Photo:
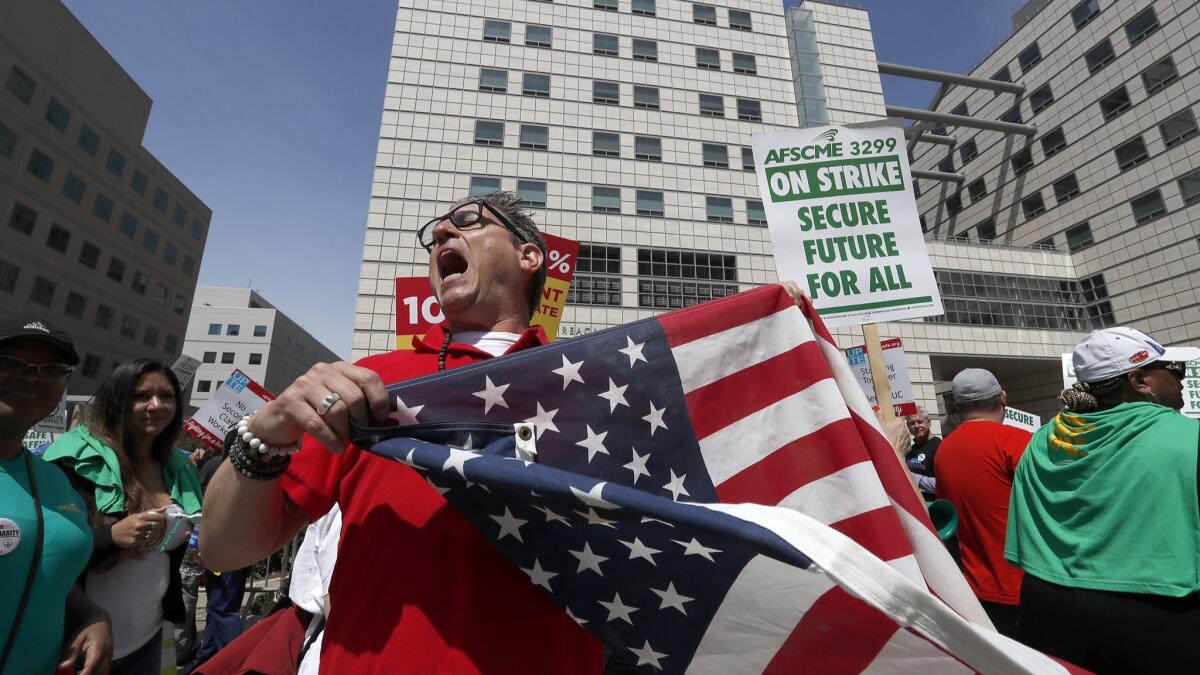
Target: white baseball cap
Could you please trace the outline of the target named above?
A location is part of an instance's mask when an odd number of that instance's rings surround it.
[[[1150,336],[1138,330],[1127,327],[1114,327],[1094,331],[1074,348],[1072,360],[1078,381],[1088,383],[1106,380],[1157,361],[1184,362],[1200,359],[1200,349],[1193,347],[1164,347]]]

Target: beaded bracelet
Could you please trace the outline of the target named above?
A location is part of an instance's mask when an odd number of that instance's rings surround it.
[[[251,448],[245,439],[246,432],[237,428],[229,430],[225,440],[226,452],[231,464],[240,474],[255,480],[272,480],[282,475],[290,463],[291,457],[290,452],[264,454]],[[265,444],[259,443],[260,449]],[[251,434],[251,440],[256,440]]]
[[[293,454],[300,449],[300,439],[286,446],[269,446],[250,432],[248,426],[254,412],[250,412],[237,423],[237,432],[246,448],[252,453],[262,456],[285,456]]]

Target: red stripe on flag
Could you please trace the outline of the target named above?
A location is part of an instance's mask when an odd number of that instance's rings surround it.
[[[869,458],[850,419],[836,421],[782,447],[715,487],[721,503],[752,503],[775,505],[799,488],[852,465],[865,461]]]
[[[862,671],[871,664],[898,629],[898,625],[880,611],[853,597],[838,587],[820,597],[805,614],[765,669],[764,675],[803,673],[854,673]]]
[[[721,299],[674,311],[657,317],[664,331],[669,346],[673,348],[695,340],[752,322],[793,306],[793,302],[781,285],[771,284]]]
[[[913,549],[902,529],[895,511],[888,505],[830,524],[831,528],[851,538],[882,560],[887,561],[898,559],[913,554]]]
[[[804,315],[808,318],[814,334],[819,339],[823,339],[831,345],[836,346],[838,345],[828,330],[815,307],[807,296],[803,296],[799,304]]]
[[[702,439],[749,415],[803,390],[820,380],[831,378],[832,374],[825,362],[818,342],[811,341],[688,393],[685,399],[697,439]]]
[[[932,532],[936,532],[929,518],[927,508],[913,486],[907,470],[892,447],[874,427],[851,411],[851,415],[882,484],[889,497]]]

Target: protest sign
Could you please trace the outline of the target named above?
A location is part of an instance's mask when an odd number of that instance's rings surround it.
[[[906,367],[904,350],[900,338],[881,341],[881,347],[887,372],[893,401],[893,408],[897,416],[915,415],[917,411],[910,378]],[[868,363],[867,351],[865,345],[845,349],[849,365],[872,406],[878,406],[874,380],[871,369]]]
[[[1182,383],[1183,387],[1183,408],[1181,412],[1188,417],[1200,419],[1200,361],[1193,361],[1186,364],[1185,376]],[[1068,388],[1077,382],[1072,362],[1072,353],[1062,354],[1063,387]]]
[[[55,440],[61,434],[47,431],[39,431],[35,428],[27,432],[22,441],[22,447],[27,450],[36,451],[36,449]]]
[[[171,369],[175,374],[179,382],[181,391],[188,392],[192,381],[201,361],[195,358],[187,355],[180,355],[173,364]]]
[[[580,248],[579,242],[549,234],[543,234],[547,245],[547,254],[545,262],[547,274],[541,300],[529,324],[543,326],[549,340],[553,341],[557,337],[559,325]],[[444,315],[426,277],[396,278],[396,349],[411,350],[413,337],[423,337],[430,328],[444,320]]]
[[[795,281],[808,293],[827,326],[833,327],[941,315],[942,305],[919,223],[902,129],[894,126],[856,127],[816,127],[784,132],[756,134],[752,138],[758,182],[769,225],[779,279]]]
[[[1036,432],[1042,425],[1040,416],[1008,406],[1009,407],[1005,407],[1003,423],[1005,425],[1023,429],[1032,433]]]
[[[184,431],[195,437],[203,444],[216,451],[223,450],[225,435],[246,415],[261,408],[263,404],[274,399],[273,395],[239,370],[235,370],[228,378],[184,425]]]
[[[66,406],[67,398],[65,394],[60,400],[55,410],[36,424],[33,428],[33,431],[49,433],[64,433],[67,429],[67,408]]]

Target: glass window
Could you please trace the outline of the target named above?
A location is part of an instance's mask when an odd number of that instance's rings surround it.
[[[710,196],[706,196],[706,217],[708,221],[715,222],[733,222],[732,200],[728,198]]]
[[[52,304],[54,294],[56,290],[56,284],[40,276],[35,278],[29,298],[31,302],[48,307]]]
[[[728,168],[729,164],[727,146],[722,144],[702,143],[702,157],[704,166],[723,168]]]
[[[215,336],[219,336],[221,333],[221,323],[210,323],[208,327],[208,335]]]
[[[79,258],[79,263],[84,266],[90,269],[96,269],[100,253],[99,248],[90,242],[84,242],[81,247]]]
[[[705,116],[724,117],[724,102],[722,96],[709,94],[698,93],[700,114]]]
[[[185,255],[181,267],[181,271],[183,275],[189,278],[193,276],[195,269],[195,260],[190,256]]]
[[[1054,97],[1049,84],[1047,83],[1038,88],[1030,94],[1029,99],[1034,116],[1049,107],[1054,101]]]
[[[938,170],[944,173],[953,173],[955,169],[954,163],[952,155],[948,154],[938,163],[937,168]]]
[[[143,346],[153,348],[157,347],[157,344],[160,332],[157,326],[146,325],[143,335]]]
[[[65,254],[67,248],[70,240],[70,232],[55,222],[51,227],[47,236],[46,245],[54,250]]]
[[[508,22],[493,20],[484,20],[484,27],[483,38],[485,41],[509,43],[511,38],[511,24]]]
[[[143,296],[149,285],[149,279],[147,274],[141,271],[135,271],[131,284],[131,289],[136,293]]]
[[[948,213],[952,218],[964,209],[961,192],[956,192],[946,198],[946,205]]]
[[[707,5],[693,3],[692,7],[693,11],[693,22],[708,25],[717,25],[717,12],[715,7]]]
[[[204,235],[204,224],[196,218],[193,218],[191,222],[190,231],[190,236],[194,239],[198,241],[202,240]]]
[[[1058,127],[1044,135],[1041,139],[1041,143],[1045,157],[1049,158],[1066,148],[1068,144],[1063,131],[1061,127]]]
[[[248,363],[251,365],[261,365],[262,361],[262,353],[250,353]]]
[[[969,139],[959,147],[960,158],[962,163],[964,166],[977,157],[978,153],[977,147],[974,139]]]
[[[521,206],[528,207],[546,207],[547,184],[542,181],[522,180],[518,180],[517,185],[517,192],[519,196]]]
[[[748,200],[746,202],[747,222],[751,225],[766,225],[767,221],[764,206],[761,200]]]
[[[168,288],[163,284],[157,283],[152,298],[155,303],[161,305],[165,305],[168,294]]]
[[[635,136],[635,158],[640,160],[655,161],[662,161],[662,148],[661,139],[656,137],[640,136]]]
[[[621,249],[618,247],[582,244],[577,260],[576,274],[568,291],[567,303],[572,304],[584,304],[610,306],[621,306]]]
[[[1073,253],[1092,245],[1094,243],[1093,236],[1089,223],[1085,221],[1066,230],[1065,234],[1068,250]]]
[[[969,116],[969,111],[966,101],[960,103],[950,110],[950,114],[954,115],[963,116]]]
[[[112,200],[100,193],[96,193],[93,205],[92,213],[98,218],[105,222],[109,222],[114,206]]]
[[[655,87],[636,85],[633,87],[634,99],[634,107],[638,108],[658,110],[660,107],[659,89]]]
[[[985,181],[982,177],[968,184],[968,193],[973,203],[977,202],[987,196],[988,192]]]
[[[540,48],[548,48],[552,47],[552,39],[553,30],[551,26],[533,25],[531,24],[526,26],[525,41],[525,45]]]
[[[34,210],[19,202],[15,202],[9,223],[12,228],[17,230],[26,235],[31,235],[37,219],[38,213]]]
[[[734,72],[746,74],[757,74],[756,57],[752,54],[732,52],[733,62],[733,68]]]
[[[1166,206],[1159,190],[1156,189],[1133,199],[1130,203],[1136,223],[1140,225],[1147,223],[1167,214]]]
[[[145,196],[148,185],[148,178],[144,173],[137,169],[135,169],[132,176],[131,183],[131,188],[137,193],[143,196]]]
[[[710,252],[654,249],[639,249],[637,253],[639,307],[669,309],[678,308],[737,293],[737,275],[736,256]]]
[[[0,289],[11,294],[14,290],[19,276],[20,268],[6,261],[0,260]]]
[[[468,196],[477,196],[500,191],[501,183],[500,178],[496,177],[476,176],[472,176],[470,180]]]
[[[110,328],[116,313],[112,307],[102,304],[98,304],[94,321],[95,326],[105,330]]]
[[[636,190],[636,214],[642,216],[661,216],[665,215],[664,198],[663,193],[658,191]]]
[[[656,0],[632,0],[631,9],[632,14],[636,15],[651,16],[656,16]]]
[[[1077,29],[1082,27],[1088,23],[1096,16],[1100,13],[1100,9],[1098,0],[1083,0],[1072,9],[1071,16],[1074,24]]]
[[[159,235],[154,229],[146,228],[143,235],[142,243],[144,249],[153,254],[157,252],[159,240]]]
[[[1072,199],[1080,194],[1080,188],[1076,176],[1072,173],[1054,182],[1052,186],[1056,199],[1059,204],[1063,203]]]
[[[62,194],[76,204],[81,204],[86,188],[86,183],[73,173],[68,172],[63,184]]]
[[[993,75],[990,79],[1003,82],[1011,82],[1012,80],[1011,74],[1008,66],[1004,66]]]
[[[620,157],[620,139],[619,134],[607,132],[593,131],[593,154],[598,156],[615,157]]]
[[[211,392],[212,381],[208,380],[196,380],[196,393],[207,393]]]
[[[94,379],[97,377],[102,361],[99,357],[93,354],[86,354],[83,359],[81,370],[81,375],[89,379]]]
[[[1011,107],[1000,116],[1000,121],[1011,123],[1022,123],[1022,118],[1019,104],[1015,104]]]
[[[231,352],[223,352],[221,355],[221,364],[233,364],[234,362],[235,353]]]
[[[1107,37],[1083,55],[1085,62],[1090,73],[1096,73],[1114,60],[1116,56],[1111,42]]]
[[[593,53],[597,55],[608,56],[619,56],[619,38],[617,35],[598,33],[593,33]]]
[[[617,0],[593,0],[593,8],[614,12],[618,11],[618,4]]]
[[[59,101],[55,98],[51,97],[48,104],[44,119],[53,127],[61,132],[65,130],[69,122],[70,116],[70,111]]]
[[[597,80],[593,82],[593,102],[598,104],[615,105],[619,105],[619,83],[613,82]]]
[[[1155,94],[1178,80],[1179,75],[1172,58],[1167,56],[1148,67],[1141,75],[1148,96]]]
[[[136,336],[137,328],[139,323],[138,319],[130,315],[126,314],[123,318],[119,331],[120,336],[128,339],[132,339]]]
[[[164,351],[169,354],[174,354],[178,353],[178,340],[177,336],[168,334],[164,341]]]
[[[138,225],[138,221],[133,215],[128,212],[125,212],[122,217],[119,224],[119,232],[123,235],[131,239],[135,237],[136,232]]]
[[[504,122],[485,120],[477,120],[475,126],[474,143],[478,145],[497,146],[502,146],[504,137]]]
[[[82,149],[89,155],[94,157],[97,153],[100,140],[99,135],[86,124],[82,124],[77,142],[78,147]]]
[[[187,304],[187,300],[182,294],[176,293],[172,311],[178,315],[183,315]]]
[[[1168,118],[1158,125],[1165,145],[1168,149],[1174,147],[1196,136],[1198,132],[1196,120],[1190,108],[1187,108]]]
[[[1158,30],[1159,24],[1156,14],[1153,7],[1148,7],[1136,15],[1125,24],[1124,28],[1131,47],[1136,45]]]
[[[480,68],[479,90],[484,91],[506,93],[508,82],[508,74],[507,70],[498,69]]]
[[[760,122],[762,121],[761,105],[759,101],[747,99],[737,99],[738,120]]]
[[[632,55],[635,60],[658,61],[657,41],[634,38],[632,40]]]
[[[546,150],[548,147],[548,141],[549,131],[547,126],[527,124],[520,125],[519,143],[519,147],[523,149],[540,150]]]
[[[36,148],[32,152],[27,168],[28,172],[43,181],[48,183],[52,175],[55,162],[49,157]]]
[[[12,157],[18,135],[2,123],[0,123],[0,156],[7,157]]]
[[[1022,209],[1026,219],[1032,219],[1044,213],[1045,209],[1044,201],[1039,191],[1021,200]]]
[[[993,219],[989,217],[976,226],[976,235],[978,240],[984,242],[993,241],[996,237],[996,227]]]
[[[1131,108],[1131,101],[1125,87],[1121,86],[1103,97],[1098,101],[1105,121],[1110,121]]]
[[[267,325],[255,325],[253,329],[253,337],[266,337],[267,333]]]
[[[178,254],[178,249],[173,243],[168,242],[164,244],[163,254],[163,258],[166,263],[173,266],[177,260]]]
[[[621,191],[619,187],[601,186],[593,186],[592,191],[592,209],[594,212],[607,213],[620,213],[621,207]]]
[[[544,97],[549,97],[550,93],[550,76],[545,74],[531,73],[527,72],[523,74],[523,81],[522,94],[527,96]]]
[[[1148,160],[1149,157],[1147,148],[1141,136],[1138,136],[1114,148],[1114,153],[1120,170],[1125,171],[1134,167]]]
[[[696,60],[698,68],[721,70],[720,58],[720,54],[719,50],[700,47],[696,47]]]
[[[226,336],[240,336],[240,324],[231,324],[226,325]]]
[[[753,29],[751,13],[747,11],[729,9],[729,22],[730,28],[749,31]]]
[[[173,216],[172,219],[175,224],[179,226],[183,226],[186,219],[186,213],[183,207],[179,205],[175,205],[173,212]]]
[[[1023,74],[1026,73],[1043,59],[1037,42],[1034,43],[1018,54],[1018,62]]]
[[[1178,179],[1178,184],[1182,199],[1186,205],[1191,205],[1200,200],[1200,169],[1189,173]]]
[[[165,213],[167,207],[168,199],[166,192],[160,188],[156,188],[153,199],[153,205],[162,212]]]
[[[751,147],[741,147],[741,159],[742,169],[745,171],[755,171],[754,162],[753,151]]]
[[[107,277],[117,282],[121,282],[123,279],[126,267],[125,263],[114,256],[110,260],[110,262],[107,273]]]
[[[36,84],[33,79],[18,67],[13,66],[10,71],[9,77],[6,84],[6,89],[24,103],[28,104],[31,100],[36,87]]]
[[[115,176],[119,177],[123,176],[126,163],[126,158],[120,153],[111,147],[106,159],[106,169]]]

